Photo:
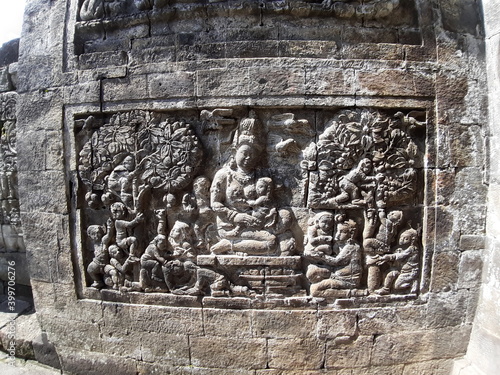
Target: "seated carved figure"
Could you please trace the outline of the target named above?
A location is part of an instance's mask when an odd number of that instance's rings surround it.
[[[166,236],[159,234],[152,240],[141,257],[140,262],[141,266],[139,283],[141,288],[146,292],[149,292],[153,290],[162,290],[159,286],[153,288],[154,282],[161,283],[163,282],[162,269],[161,270],[162,265],[166,264],[168,258],[167,251],[167,240]]]
[[[403,213],[399,210],[393,210],[386,214],[384,210],[380,210],[378,219],[379,223],[377,233],[375,234],[377,219],[373,212],[365,212],[365,228],[363,236],[364,238],[363,245],[365,253],[365,262],[368,270],[367,281],[369,291],[372,292],[379,287],[381,280],[381,275],[380,266],[378,263],[378,255],[389,252],[392,244],[396,238],[399,226],[403,218]]]
[[[361,247],[354,239],[356,232],[356,223],[351,220],[338,223],[335,239],[335,246],[338,247],[338,254],[333,256],[325,255],[318,257],[309,258],[314,262],[308,266],[306,276],[311,283],[310,290],[310,294],[315,297],[328,297],[332,290],[339,289],[350,289],[360,287],[362,269],[361,260]]]
[[[246,133],[240,134],[233,162],[227,165],[217,172],[212,183],[211,192],[211,206],[217,217],[217,228],[220,239],[215,245],[211,246],[210,251],[215,254],[223,254],[240,253],[252,255],[274,255],[278,253],[285,255],[292,254],[295,245],[295,241],[287,229],[291,226],[292,217],[291,213],[285,210],[277,210],[270,206],[268,196],[272,179],[256,180],[256,164],[259,157],[258,147],[254,137],[251,133],[252,123],[255,119],[242,119],[241,127],[248,129]],[[257,189],[262,193],[257,195]]]

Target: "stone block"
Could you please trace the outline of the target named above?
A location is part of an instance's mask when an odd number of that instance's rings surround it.
[[[130,55],[130,63],[131,67],[141,65],[158,63],[173,62],[177,60],[177,51],[175,46],[152,46],[154,47],[142,48],[138,47],[131,50]]]
[[[245,370],[265,368],[267,362],[266,351],[267,347],[265,339],[251,339],[233,338],[211,337],[190,337],[191,359],[192,366],[201,367],[207,367],[227,369],[247,369]]]
[[[428,375],[450,375],[454,360],[452,359],[446,359],[442,360],[427,361],[416,363],[405,364],[403,370],[402,375],[411,375],[415,374]]]
[[[148,75],[147,82],[149,97],[154,98],[191,97],[195,95],[195,90],[194,73],[188,72],[174,72],[176,73],[156,74]]]
[[[426,306],[408,306],[410,307],[398,308],[368,309],[362,309],[357,312],[357,324],[360,335],[375,335],[386,334],[394,332],[409,332],[423,330],[426,328]]]
[[[421,72],[412,72],[400,70],[382,70],[378,72],[366,72],[362,71],[357,74],[357,87],[356,91],[357,95],[397,96],[424,97],[434,95],[432,75]]]
[[[66,177],[63,171],[44,171],[22,172],[18,173],[18,181],[20,188],[20,195],[21,211],[34,212],[34,211],[61,214],[66,214],[68,211],[66,189]],[[55,188],[48,190],[43,188],[46,186],[51,186]]]
[[[81,350],[75,351],[68,348],[58,348],[58,352],[60,356],[63,373],[64,372],[75,374],[98,375],[106,374],[111,375],[137,375],[135,360],[121,356],[117,357],[115,356],[105,355],[100,353]]]
[[[409,332],[401,334],[390,334],[377,336],[374,342],[371,360],[371,366],[391,365],[440,359],[454,358],[464,355],[467,349],[471,326],[462,326],[460,327],[436,329],[438,330]]]
[[[298,68],[293,68],[285,69],[273,67],[261,67],[257,68],[249,68],[249,90],[251,95],[276,95],[280,96],[293,95],[303,95],[305,92],[305,73],[304,69]]]
[[[26,248],[26,255],[28,260],[30,276],[31,280],[58,282],[73,282],[73,275],[68,234],[69,228],[66,216],[56,214],[35,212],[22,213],[22,218]]]
[[[274,339],[269,339],[268,344],[268,360],[269,368],[274,368],[286,370],[311,370],[320,369],[324,361],[324,349],[325,343],[321,341],[312,339],[300,339],[284,339],[280,340]]]
[[[366,60],[377,60],[400,61],[404,59],[404,47],[397,44],[376,44],[361,43],[355,44],[343,45],[340,53],[341,59]]]
[[[147,76],[136,76],[134,77],[120,78],[103,80],[102,85],[102,97],[104,101],[112,101],[135,100],[143,100],[148,98],[147,85]]]
[[[75,85],[68,86],[64,87],[63,95],[65,103],[71,104],[92,103],[98,103],[100,100],[100,81],[94,81],[92,82],[87,82]]]
[[[450,291],[438,293],[430,293],[429,296],[427,306],[427,313],[425,317],[427,328],[432,329],[448,327],[457,327],[461,325],[465,322],[465,315],[464,313],[467,309],[470,295],[468,291],[460,290],[458,291]]]
[[[316,335],[320,340],[327,340],[334,339],[339,337],[354,336],[357,329],[357,314],[353,311],[330,311],[322,310],[318,312],[318,319]]]
[[[249,94],[249,88],[250,80],[248,71],[245,67],[238,69],[215,69],[198,71],[197,76],[197,96],[203,97],[206,96],[216,96],[220,97],[229,96],[244,96]]]
[[[457,287],[459,267],[460,256],[458,251],[443,251],[445,252],[436,253],[433,260],[432,269],[431,283],[430,285],[431,291],[437,292],[455,290]]]
[[[280,53],[280,42],[276,41],[271,41],[268,40],[264,41],[249,41],[229,42],[225,43],[225,58],[246,58],[269,57],[278,57]]]
[[[438,150],[439,154],[439,167],[471,167],[482,168],[486,160],[484,152],[484,140],[483,129],[478,126],[454,125],[439,125],[438,131],[439,133]],[[480,182],[484,179],[480,177]]]
[[[254,310],[252,316],[252,329],[254,337],[279,338],[301,338],[314,337],[316,331],[317,317],[315,311],[280,311]]]
[[[463,235],[481,235],[485,233],[486,229],[486,225],[487,209],[486,205],[469,205],[466,210],[462,210],[457,216],[458,220],[457,226],[460,231]]]
[[[28,148],[26,152],[23,151],[21,141],[28,131],[51,130],[60,130],[62,127],[62,118],[63,90],[60,88],[51,88],[32,92],[20,94],[17,100],[17,104],[18,108],[24,108],[17,113],[17,126],[18,134],[17,141],[18,157],[23,153],[30,153],[31,148]],[[30,170],[29,165],[19,165],[20,169]]]
[[[11,82],[8,70],[8,67],[1,67],[0,70],[0,92],[7,92],[12,90],[13,86]]]
[[[354,70],[336,70],[327,67],[321,68],[314,66],[310,68],[306,68],[306,93],[312,95],[355,95],[354,82],[354,77],[355,75]]]
[[[152,332],[160,334],[187,335],[199,335],[203,334],[203,322],[201,309],[194,308],[166,307],[155,306],[155,307],[136,305],[105,303],[103,306],[103,315],[106,325],[111,325],[118,328],[125,327],[130,330],[144,332]]]
[[[123,65],[127,64],[128,58],[126,51],[110,51],[108,52],[99,52],[83,54],[78,57],[78,66],[80,70],[92,69],[114,65]]]
[[[327,342],[325,367],[328,369],[333,368],[344,369],[362,367],[366,367],[370,365],[371,352],[374,341],[372,336],[360,336],[342,340],[341,338]]]
[[[467,235],[468,234],[460,236],[460,250],[479,250],[484,249],[486,242],[485,236],[481,236]]]
[[[387,375],[402,374],[405,365],[399,364],[400,365],[384,366],[371,366],[363,368],[355,368],[351,370],[350,375]]]
[[[55,56],[47,55],[38,56],[34,55],[20,61],[18,67],[18,77],[25,77],[19,80],[18,88],[18,92],[22,93],[22,92],[38,90],[45,90],[50,87],[56,87],[61,84],[62,68],[59,60]]]
[[[459,269],[458,288],[462,289],[478,288],[481,284],[481,278],[483,266],[483,261],[481,252],[472,250],[462,252],[460,260]]]
[[[233,310],[215,309],[203,308],[203,327],[204,331],[207,336],[218,336],[248,338],[253,336],[252,318],[253,312],[250,310]]]
[[[280,57],[304,58],[329,59],[341,59],[341,52],[338,46],[338,43],[334,41],[311,41],[294,40],[290,41],[279,41],[279,53]]]
[[[32,342],[35,358],[37,362],[54,368],[61,369],[61,364],[57,352],[53,343],[49,341],[46,332],[41,332]],[[36,331],[40,331],[39,326]]]

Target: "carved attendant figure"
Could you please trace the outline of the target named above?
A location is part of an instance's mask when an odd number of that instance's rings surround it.
[[[309,264],[306,276],[311,282],[310,292],[312,296],[319,297],[328,296],[329,290],[336,289],[350,289],[360,287],[362,269],[361,262],[361,247],[354,239],[356,232],[356,223],[351,220],[338,223],[335,240],[339,250],[338,255],[334,256],[325,255],[314,259],[324,264],[319,266],[313,264]],[[329,270],[333,268],[333,272]]]
[[[399,246],[393,254],[387,254],[382,256],[378,259],[378,263],[382,264],[386,262],[393,262],[393,266],[385,278],[383,285],[383,287],[374,292],[378,294],[389,294],[391,290],[395,291],[406,290],[412,288],[414,283],[417,279],[418,273],[419,253],[419,249],[417,245],[418,233],[416,229],[409,229],[401,233],[399,240]]]
[[[152,285],[152,281],[163,282],[161,266],[167,263],[167,256],[166,252],[167,248],[167,240],[166,236],[159,234],[152,240],[141,257],[140,262],[141,263],[140,278],[139,282],[141,287],[145,292],[149,292],[153,290]]]
[[[386,215],[384,210],[380,210],[379,213],[380,224],[375,238],[372,238],[376,225],[376,216],[372,215],[374,211],[369,212],[365,212],[365,221],[364,240],[363,244],[366,256],[365,261],[368,271],[367,283],[369,292],[372,292],[379,287],[381,281],[380,268],[378,262],[380,254],[389,252],[391,244],[395,240],[399,226],[403,217],[402,211],[396,210],[391,211]]]
[[[103,288],[105,285],[103,281],[104,270],[110,259],[107,247],[103,240],[104,234],[104,228],[99,225],[92,225],[87,228],[87,233],[89,237],[93,243],[93,249],[94,257],[92,261],[88,266],[87,271],[91,277],[93,281],[91,287],[96,288]]]

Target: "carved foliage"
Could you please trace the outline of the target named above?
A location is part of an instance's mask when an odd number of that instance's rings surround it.
[[[17,162],[16,139],[16,100],[15,96],[10,95],[0,96],[0,191],[1,214],[0,221],[2,229],[0,239],[0,252],[4,249],[9,252],[25,250],[22,228],[20,218],[17,184]]]

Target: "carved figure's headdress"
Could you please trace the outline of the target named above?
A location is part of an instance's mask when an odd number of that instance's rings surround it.
[[[245,118],[241,120],[235,135],[233,144],[235,149],[242,145],[248,145],[258,149],[262,151],[261,138],[259,135],[262,127],[260,122],[255,112],[250,110],[249,117]]]

